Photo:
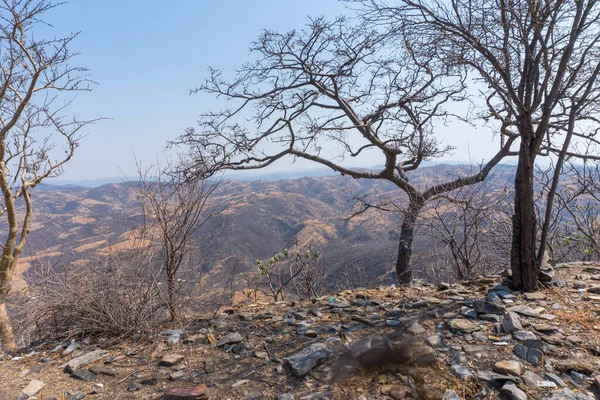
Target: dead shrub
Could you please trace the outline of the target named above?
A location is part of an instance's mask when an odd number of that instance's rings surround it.
[[[27,298],[27,304],[22,307],[25,315],[21,319],[31,339],[50,339],[69,338],[100,334],[123,335],[134,332],[149,330],[163,322],[166,314],[161,290],[160,273],[153,267],[151,250],[138,249],[108,255],[98,256],[82,267],[59,270],[55,267],[48,266],[35,268]]]

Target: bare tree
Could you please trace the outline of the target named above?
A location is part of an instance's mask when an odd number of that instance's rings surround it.
[[[219,70],[211,70],[209,78],[196,90],[237,102],[233,108],[201,114],[198,128],[190,128],[177,143],[189,147],[189,159],[183,170],[194,175],[196,165],[212,165],[217,169],[241,170],[263,168],[286,156],[314,161],[353,178],[390,181],[407,194],[408,204],[403,210],[405,214],[401,227],[396,272],[400,283],[409,283],[412,277],[410,261],[416,219],[428,200],[439,194],[481,181],[508,152],[513,138],[509,138],[495,155],[474,174],[422,188],[412,183],[407,174],[416,169],[425,161],[447,154],[452,149],[441,144],[434,135],[434,127],[458,117],[446,109],[446,104],[465,101],[465,78],[463,71],[429,57],[417,56],[409,42],[401,48],[393,48],[379,31],[350,23],[342,17],[330,22],[320,18],[312,20],[305,30],[285,33],[265,31],[251,49],[257,56],[257,60],[243,65],[232,80],[225,80]],[[377,158],[384,167],[379,171],[351,168],[343,161],[366,156],[375,163]]]
[[[12,351],[16,346],[12,329],[7,312],[6,303],[11,287],[11,281],[21,254],[27,241],[33,213],[31,190],[45,179],[59,175],[65,163],[71,159],[77,147],[81,128],[91,122],[65,118],[64,113],[69,102],[65,103],[61,93],[89,89],[85,68],[75,67],[71,64],[74,54],[69,51],[69,46],[77,34],[62,38],[43,39],[36,29],[40,26],[48,27],[42,21],[44,13],[56,6],[50,1],[5,0],[0,2],[0,186],[3,198],[0,214],[7,220],[8,230],[2,240],[2,255],[0,259],[0,341],[4,349]]]
[[[587,160],[583,163],[576,163],[569,160],[566,164],[563,172],[565,184],[556,192],[557,200],[556,220],[560,220],[560,227],[554,235],[560,245],[562,258],[574,253],[579,260],[589,261],[600,259],[600,162]]]
[[[511,265],[515,287],[524,290],[538,289],[538,273],[544,254],[555,189],[558,184],[560,169],[565,157],[577,155],[572,146],[578,140],[594,140],[597,122],[595,110],[600,92],[598,77],[600,70],[599,48],[600,26],[600,8],[598,0],[548,0],[544,1],[526,0],[505,1],[487,0],[402,0],[390,6],[384,1],[364,1],[366,19],[377,24],[387,24],[389,32],[402,32],[397,41],[400,47],[406,34],[410,37],[418,51],[453,65],[465,65],[480,83],[487,108],[484,113],[489,118],[496,121],[501,135],[508,139],[519,138],[518,164],[515,180],[515,190]],[[536,235],[534,192],[534,167],[537,157],[550,154],[558,155],[552,191],[548,191],[546,213],[540,237]]]
[[[176,291],[182,280],[177,281],[177,275],[182,265],[187,261],[191,263],[194,256],[198,256],[200,247],[217,232],[203,232],[199,235],[200,230],[207,225],[211,218],[224,210],[227,204],[214,202],[212,196],[219,185],[219,180],[209,181],[197,178],[185,179],[180,175],[169,173],[170,167],[162,168],[159,164],[144,170],[138,165],[139,181],[132,185],[139,199],[142,219],[137,231],[138,237],[146,240],[149,246],[156,246],[159,267],[166,276],[167,290],[167,303],[170,319],[174,320],[177,316]]]
[[[497,237],[499,233],[496,229],[495,220],[504,213],[510,193],[507,186],[507,182],[498,177],[490,177],[484,182],[474,185],[464,187],[446,195],[439,196],[431,202],[422,219],[421,223],[423,234],[431,237],[434,243],[442,243],[446,248],[445,254],[449,254],[453,264],[454,277],[460,280],[471,279],[485,272],[497,272],[503,268],[502,263],[497,262],[503,258],[500,254],[505,253],[503,246],[498,246]]]

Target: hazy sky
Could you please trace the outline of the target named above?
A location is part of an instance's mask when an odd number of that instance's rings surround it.
[[[82,31],[72,48],[81,54],[77,59],[78,63],[91,69],[92,77],[98,84],[91,93],[80,93],[72,109],[79,118],[110,117],[87,130],[90,135],[83,140],[74,160],[68,165],[62,179],[90,179],[121,176],[121,171],[130,176],[134,169],[133,153],[146,165],[164,156],[165,143],[181,134],[185,128],[194,125],[198,114],[211,107],[211,99],[207,96],[187,94],[190,89],[202,82],[209,65],[231,72],[248,58],[248,44],[264,29],[285,31],[305,25],[307,15],[320,15],[331,16],[344,12],[344,5],[334,0],[283,1],[279,0],[222,0],[218,1],[180,0],[169,2],[153,0],[106,0],[100,1],[73,0],[47,15],[56,35],[78,31]],[[456,131],[451,127],[443,131],[445,142],[460,140],[460,149],[447,159],[457,161],[472,158],[478,162],[496,149],[488,132]],[[289,169],[289,163],[284,162],[274,167],[279,170]],[[373,160],[369,165],[382,164],[381,160]]]

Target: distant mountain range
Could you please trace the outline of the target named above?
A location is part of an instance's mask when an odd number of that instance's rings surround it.
[[[347,176],[331,175],[284,179],[295,174],[274,174],[268,179],[248,181],[228,180],[222,182],[214,200],[232,202],[226,211],[212,220],[199,235],[206,236],[218,232],[202,248],[200,264],[206,283],[217,288],[229,274],[233,265],[238,265],[239,272],[254,268],[256,260],[268,258],[286,248],[291,248],[296,241],[323,253],[324,273],[336,279],[355,279],[354,285],[394,282],[394,268],[401,214],[370,211],[348,220],[354,203],[354,197],[370,193],[404,199],[403,193],[387,181],[353,179]],[[140,212],[131,183],[112,183],[97,187],[86,187],[69,184],[61,185],[45,185],[33,195],[35,211],[28,251],[21,264],[19,274],[25,273],[35,258],[45,254],[53,264],[78,266],[96,255],[125,248],[130,240],[129,231],[135,224]],[[444,164],[424,168],[410,177],[414,185],[426,185],[440,179],[447,180],[464,173],[464,167]],[[514,166],[502,165],[494,172],[510,180],[515,170]]]

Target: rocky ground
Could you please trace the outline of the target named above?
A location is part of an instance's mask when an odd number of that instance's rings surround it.
[[[102,338],[59,344],[48,344],[28,349],[16,356],[5,355],[0,362],[0,399],[259,399],[499,399],[600,399],[600,266],[580,263],[556,266],[540,275],[548,289],[524,295],[510,291],[499,276],[455,285],[430,285],[418,281],[409,288],[385,288],[349,291],[307,302],[250,304],[227,310],[217,317],[151,335],[137,335],[121,340]]]

